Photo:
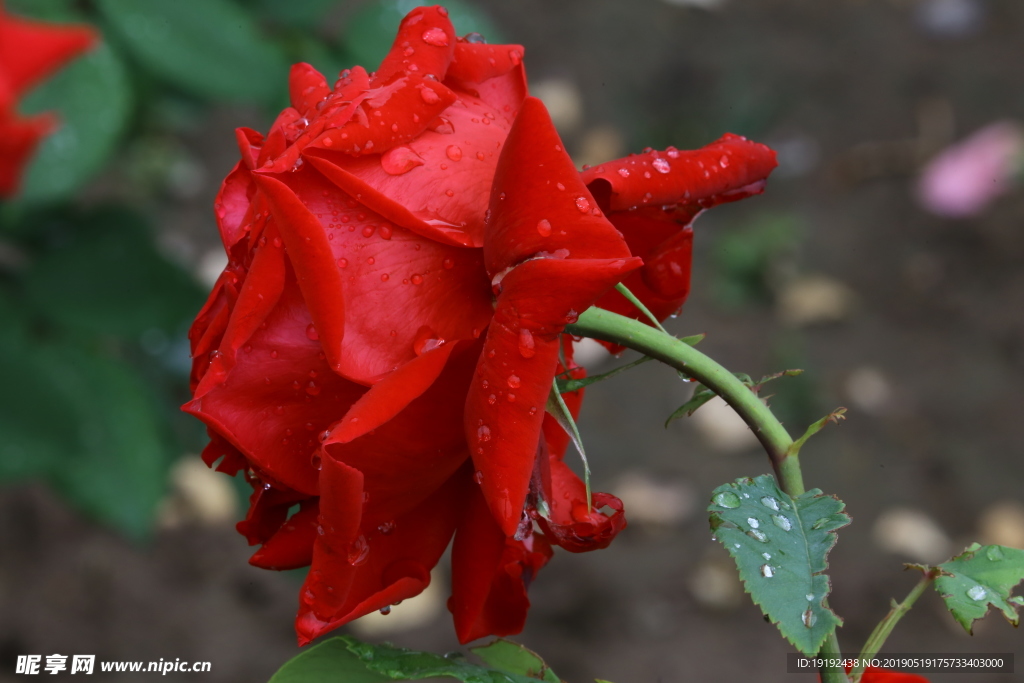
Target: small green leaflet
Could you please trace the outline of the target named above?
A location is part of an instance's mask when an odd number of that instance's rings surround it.
[[[685,416],[692,416],[695,411],[715,397],[715,392],[702,384],[697,384],[690,400],[681,406],[669,416],[665,423],[666,428],[673,422]],[[790,377],[802,374],[803,370],[797,369],[791,369],[765,376],[755,383],[747,373],[733,373],[735,377],[757,394],[764,384],[784,376]],[[685,338],[681,341],[689,343]]]
[[[762,475],[753,479],[743,478],[716,488],[708,508],[712,532],[734,558],[747,591],[769,619],[777,625],[783,636],[801,652],[809,656],[816,654],[826,638],[843,621],[823,603],[830,590],[826,557],[836,541],[835,531],[849,523],[850,519],[843,511],[845,504],[815,488],[794,499],[779,489],[771,475]]]
[[[935,581],[935,587],[945,602],[947,608],[968,633],[972,633],[973,621],[985,617],[991,605],[1000,610],[1008,621],[1016,627],[1019,623],[1018,605],[1024,605],[1024,597],[1011,597],[1014,587],[1024,579],[1024,550],[996,545],[981,546],[975,542],[961,554],[938,566],[942,573]]]
[[[416,680],[435,677],[455,678],[466,683],[534,683],[538,680],[554,683],[561,683],[537,655],[522,647],[508,641],[499,640],[489,645],[473,649],[476,654],[493,668],[471,664],[459,652],[443,656],[400,648],[388,644],[376,645],[362,643],[347,635],[328,640],[306,651],[289,661],[270,679],[269,683],[318,683],[330,681],[343,681],[347,683],[382,683],[386,681]]]

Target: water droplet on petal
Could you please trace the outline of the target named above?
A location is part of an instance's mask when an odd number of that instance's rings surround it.
[[[305,390],[306,393],[311,396],[315,396],[319,395],[321,391],[320,387],[316,385],[313,381],[310,381],[307,386]]]
[[[449,258],[445,258],[443,261],[443,266],[444,268],[449,270],[453,268],[455,264],[454,263],[453,259]]]
[[[428,104],[432,104],[436,103],[440,100],[440,96],[432,89],[428,87],[424,87],[420,89],[420,94],[421,98],[424,102]]]
[[[365,563],[368,557],[370,548],[367,540],[364,535],[360,534],[351,544],[348,549],[347,556],[348,563],[353,566],[359,566]]]
[[[806,594],[805,597],[808,602],[813,601],[814,597],[814,595],[812,594]]]
[[[580,196],[575,199],[575,204],[578,209],[581,213],[588,213],[591,207],[589,200],[585,197]]]
[[[771,554],[767,552],[763,552],[765,553],[762,553],[762,557],[766,560],[770,560],[772,556],[771,555]]]
[[[421,285],[423,282],[423,277],[418,274],[414,274],[410,277],[412,284],[417,285]]]
[[[401,175],[408,172],[414,168],[423,165],[424,161],[414,150],[407,146],[399,146],[389,150],[382,155],[380,161],[382,169],[390,175]]]
[[[517,375],[513,374],[507,378],[507,383],[509,387],[515,389],[521,387],[521,380]]]
[[[625,168],[618,168],[617,173],[623,178],[627,178],[631,175],[630,174],[629,170]]]
[[[578,312],[571,308],[566,314],[565,319],[566,324],[574,324],[578,321],[579,317]]]
[[[486,425],[482,425],[478,427],[477,434],[477,438],[479,442],[485,442],[490,441],[491,437],[491,432],[490,428]]]
[[[665,174],[669,173],[671,169],[670,165],[665,159],[657,158],[652,161],[652,165],[655,170],[660,173]]]
[[[476,483],[480,484],[484,483],[484,473],[479,470],[473,473],[473,479]]]
[[[525,328],[520,328],[519,332],[518,347],[519,352],[522,357],[527,359],[532,358],[535,354],[535,343],[534,338],[530,330]]]
[[[378,526],[378,530],[381,534],[386,535],[391,534],[394,530],[396,525],[394,521],[386,521]]]
[[[543,237],[547,237],[551,235],[552,227],[550,222],[546,219],[541,219],[537,224],[537,232]]]
[[[318,333],[313,323],[310,323],[306,329],[306,334],[307,338],[313,341],[317,341],[319,338]]]
[[[386,605],[382,607],[381,607],[379,611],[381,615],[382,615],[386,616],[390,614],[392,610],[392,606],[390,605]]]
[[[440,28],[435,27],[429,29],[422,34],[422,40],[428,44],[438,47],[443,47],[448,46],[449,42],[447,34]]]
[[[739,507],[740,503],[740,499],[736,494],[729,491],[725,491],[714,495],[714,503],[720,506],[733,509]]]
[[[720,167],[724,169],[728,167],[730,162],[728,156],[724,155],[720,158],[719,163]]]
[[[446,149],[446,155],[450,160],[455,161],[460,161],[462,157],[463,153],[460,147],[456,145],[449,145]]]

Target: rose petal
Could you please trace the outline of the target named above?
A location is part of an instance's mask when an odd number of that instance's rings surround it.
[[[583,181],[598,195],[595,184],[605,183],[611,188],[609,204],[605,210],[618,211],[638,207],[682,204],[699,208],[708,208],[717,204],[736,200],[762,192],[764,181],[777,165],[774,151],[762,144],[751,142],[740,136],[727,134],[718,140],[696,151],[653,151],[603,163],[582,173]]]
[[[372,385],[394,369],[416,357],[417,343],[429,338],[450,341],[475,338],[486,327],[492,312],[491,300],[479,250],[453,248],[422,237],[388,221],[359,204],[310,168],[281,176],[310,215],[317,217],[319,234],[325,235],[331,252],[329,267],[339,274],[342,296],[324,296],[324,306],[330,306],[331,299],[346,301],[344,325],[345,335],[340,351],[337,372],[354,381]]]
[[[465,424],[467,441],[477,470],[481,473],[483,492],[504,533],[511,536],[518,526],[532,472],[548,395],[552,386],[558,358],[558,336],[567,324],[609,288],[641,264],[639,259],[580,260],[533,259],[515,268],[504,278],[496,309],[466,402]],[[531,339],[529,347],[523,344],[525,338]]]
[[[622,502],[616,497],[606,493],[593,492],[592,505],[588,508],[585,484],[565,463],[558,459],[550,458],[550,483],[545,482],[545,498],[549,506],[549,517],[536,516],[536,520],[550,541],[573,553],[587,552],[607,547],[615,537],[626,525]],[[606,506],[614,510],[611,515],[604,514],[601,509]]]
[[[7,14],[0,7],[0,73],[4,75],[5,88],[13,99],[27,91],[30,87],[58,69],[65,63],[94,45],[99,40],[96,32],[88,27],[80,25],[58,25],[25,19]]]
[[[327,98],[331,91],[324,76],[310,64],[304,63],[297,63],[291,67],[289,79],[289,90],[291,105],[303,116],[307,117],[316,113],[316,105],[322,102]]]
[[[320,447],[319,435],[340,418],[366,390],[360,385],[347,381],[331,371],[318,341],[309,337],[311,320],[295,281],[289,280],[277,305],[237,355],[235,364],[222,380],[182,407],[219,433],[261,470],[272,475],[285,486],[308,495],[318,495],[318,473],[312,462]]]
[[[23,168],[28,162],[41,139],[55,127],[56,123],[53,116],[45,114],[29,118],[9,116],[0,110],[0,196],[10,195],[17,189]]]
[[[528,94],[526,76],[522,61],[524,49],[521,45],[492,45],[469,43],[460,39],[455,48],[453,59],[444,82],[454,90],[471,94],[490,106],[511,124]]]
[[[313,639],[356,618],[417,595],[429,585],[431,572],[452,537],[467,488],[467,477],[453,477],[418,507],[398,519],[384,531],[359,527],[362,498],[362,479],[357,470],[325,458],[322,482],[321,524],[325,532],[315,540],[312,566],[305,582],[296,623],[300,646]]]
[[[490,199],[491,222],[488,227],[484,247],[485,263],[490,277],[540,253],[553,254],[565,249],[567,257],[575,259],[629,257],[629,251],[623,239],[603,215],[566,153],[544,105],[537,98],[527,98],[510,132],[498,164]]]
[[[252,555],[249,561],[251,565],[266,569],[277,570],[288,570],[307,566],[312,562],[313,545],[317,535],[317,528],[319,524],[319,510],[317,498],[302,500],[300,509],[285,521],[277,531],[265,541],[261,548]]]
[[[543,536],[534,533],[522,542],[506,537],[490,515],[486,503],[477,489],[470,493],[456,533],[452,551],[452,595],[447,606],[453,615],[459,641],[463,644],[488,635],[505,636],[517,634],[522,631],[530,604],[527,594],[527,587],[536,573],[552,556],[551,548]]]
[[[441,6],[417,7],[402,20],[392,47],[374,75],[374,83],[384,84],[390,82],[396,74],[414,73],[424,77],[431,76],[439,81],[443,80],[452,58],[456,41],[454,29],[446,11]]]

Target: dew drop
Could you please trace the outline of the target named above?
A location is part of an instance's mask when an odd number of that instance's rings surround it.
[[[313,381],[310,381],[305,389],[306,393],[311,396],[315,396],[319,395],[321,391],[320,387],[316,385]]]
[[[513,374],[507,378],[507,383],[510,388],[516,389],[521,386],[521,380],[517,375]]]
[[[493,406],[496,402],[497,398],[495,394],[490,394],[487,400],[488,404]]]
[[[771,554],[767,552],[763,552],[765,553],[762,553],[762,557],[766,560],[770,560],[772,556],[771,555]]]
[[[783,515],[772,515],[772,520],[775,525],[785,531],[791,530],[792,526],[791,520]]]
[[[751,518],[747,518],[747,522],[752,529],[758,529],[760,524],[756,518],[749,517]]]
[[[512,393],[507,393],[506,396],[506,401],[509,403],[514,403],[516,400],[516,395]]]
[[[440,96],[432,89],[428,87],[424,87],[420,89],[421,100],[428,104],[435,104],[440,100]]]
[[[810,628],[814,626],[817,621],[817,616],[813,613],[812,609],[808,608],[802,615],[801,619],[805,627]]]
[[[463,155],[463,153],[460,147],[456,145],[449,145],[446,149],[446,155],[450,160],[455,161],[460,161]]]
[[[348,563],[353,566],[359,566],[365,563],[369,554],[369,545],[364,535],[360,534],[351,544],[348,549],[347,556]]]
[[[619,175],[623,178],[627,178],[631,175],[630,174],[629,170],[625,168],[619,168],[617,171],[618,175]]]
[[[968,597],[975,601],[979,601],[983,600],[987,596],[987,592],[986,588],[980,585],[976,585],[971,587],[967,592]]]
[[[547,237],[551,235],[552,229],[551,223],[546,219],[541,219],[537,224],[536,228],[538,233],[543,237]]]
[[[819,530],[830,523],[830,519],[826,517],[820,518],[813,523],[812,529]]]
[[[761,574],[766,578],[771,578],[774,574],[774,570],[769,564],[764,564],[761,568]]]
[[[453,259],[449,258],[445,258],[443,261],[443,267],[448,270],[452,269],[455,265]]]
[[[392,606],[390,605],[386,605],[382,607],[381,607],[379,611],[381,615],[382,615],[386,616],[390,614],[392,610]]]
[[[808,602],[810,602],[814,600],[814,595],[812,594],[806,594],[805,597]]]
[[[586,213],[590,211],[591,206],[589,200],[585,197],[580,196],[575,199],[575,204],[578,210],[582,213]]]
[[[319,337],[318,333],[313,323],[310,323],[306,329],[306,334],[307,338],[313,341],[318,341]]]
[[[749,536],[762,543],[767,542],[767,535],[757,529],[753,529],[745,533]]]
[[[725,491],[714,495],[714,503],[722,507],[734,509],[739,507],[740,503],[740,498],[734,493],[729,491]]]
[[[720,158],[719,163],[720,167],[724,169],[728,167],[730,162],[728,156],[724,155]]]
[[[382,282],[387,282],[389,279],[389,274],[385,273],[383,274],[382,274],[380,278]]]
[[[274,247],[280,247],[282,246],[282,242],[280,238],[278,237],[274,237],[272,241]]]
[[[430,45],[438,47],[444,47],[448,46],[449,42],[447,34],[440,28],[435,27],[429,29],[423,33],[421,37],[424,42]]]
[[[519,352],[522,357],[528,359],[534,357],[535,353],[535,343],[534,338],[530,330],[526,328],[520,328],[519,332],[518,347]]]
[[[477,470],[474,474],[474,481],[479,485],[483,483],[484,477],[482,471]]]
[[[570,309],[566,314],[565,319],[566,324],[575,324],[579,318],[579,314],[574,309]]]
[[[660,173],[665,174],[669,173],[671,169],[670,165],[665,159],[657,158],[652,161],[652,165],[655,170]]]
[[[374,226],[370,225],[363,228],[362,233],[363,237],[370,237],[374,234],[375,230]]]
[[[414,274],[410,277],[412,284],[417,285],[421,285],[423,282],[423,277],[418,274]]]
[[[993,545],[987,548],[986,553],[987,558],[991,561],[999,561],[1005,558],[999,546]]]
[[[378,530],[381,534],[386,535],[391,534],[394,530],[396,525],[394,521],[386,521],[378,526]]]
[[[390,175],[401,175],[406,173],[415,168],[424,164],[423,159],[413,150],[409,147],[405,146],[399,146],[389,150],[382,155],[380,161],[382,169]]]
[[[778,501],[772,497],[766,496],[761,499],[761,503],[767,507],[778,512],[779,508]]]
[[[486,425],[482,425],[478,427],[477,434],[477,438],[479,442],[485,442],[490,441],[491,437],[491,432],[490,428]]]

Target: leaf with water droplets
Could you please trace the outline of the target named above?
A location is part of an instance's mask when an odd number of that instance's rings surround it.
[[[843,620],[822,603],[830,591],[826,557],[836,541],[835,531],[850,523],[842,502],[815,489],[793,498],[780,490],[769,474],[752,479],[746,478],[715,488],[708,508],[712,531],[735,560],[746,589],[754,601],[788,641],[804,654],[811,655],[817,653],[825,639]]]
[[[444,656],[400,648],[387,644],[373,645],[360,642],[353,638],[346,636],[330,639],[305,651],[288,662],[270,679],[269,683],[305,683],[330,680],[348,683],[382,683],[386,681],[416,680],[439,677],[452,678],[468,683],[536,683],[537,679],[553,683],[559,681],[536,655],[523,648],[523,652],[531,654],[542,667],[535,675],[525,675],[517,671],[516,661],[492,662],[481,654],[481,658],[490,664],[492,668],[472,664],[456,653]],[[514,643],[499,641],[515,647]]]
[[[1000,610],[1008,621],[1016,627],[1019,623],[1018,605],[1022,604],[1020,598],[1010,597],[1014,587],[1024,579],[1024,550],[996,545],[982,546],[974,542],[961,554],[936,567],[943,573],[935,579],[935,587],[945,602],[947,608],[968,633],[973,633],[972,626],[974,621],[983,617],[988,613],[990,605]]]
[[[487,645],[471,648],[472,652],[490,666],[502,671],[515,673],[542,680],[548,683],[562,683],[556,674],[548,667],[540,656],[520,644],[504,639],[498,639]]]

